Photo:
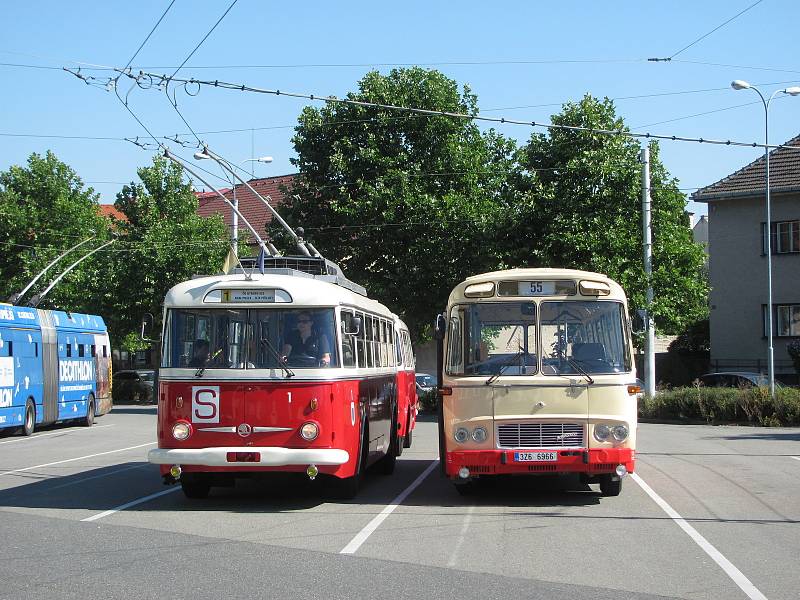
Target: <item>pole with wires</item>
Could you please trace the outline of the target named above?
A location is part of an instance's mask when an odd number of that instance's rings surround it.
[[[650,156],[648,144],[644,144],[641,153],[640,158],[642,165],[642,204],[643,228],[644,269],[647,287],[646,292],[646,314],[645,329],[646,333],[644,366],[645,374],[645,394],[652,398],[655,394],[655,331],[652,310],[653,298],[652,275],[652,244],[650,178]]]

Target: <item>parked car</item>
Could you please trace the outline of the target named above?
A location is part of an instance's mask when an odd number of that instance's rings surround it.
[[[436,387],[436,381],[435,377],[429,374],[425,373],[416,373],[416,387],[418,396],[429,392]]]
[[[709,387],[744,387],[765,386],[769,386],[769,380],[767,375],[761,373],[749,372],[721,372],[717,373],[708,373],[699,377],[700,384]],[[782,384],[775,382],[776,387],[782,387]]]
[[[121,370],[113,373],[113,384],[112,389],[113,399],[115,403],[154,403],[156,398],[154,392],[155,372],[151,370]]]

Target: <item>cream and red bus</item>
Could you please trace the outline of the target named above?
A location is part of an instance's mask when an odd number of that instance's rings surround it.
[[[232,486],[237,478],[272,472],[302,472],[313,478],[324,474],[340,497],[353,497],[366,467],[376,464],[383,473],[390,474],[404,445],[409,445],[416,415],[416,395],[409,396],[405,379],[415,380],[408,330],[398,317],[381,303],[367,298],[363,288],[338,275],[338,267],[320,257],[299,259],[293,268],[270,268],[262,274],[238,270],[230,274],[193,279],[176,285],[166,294],[158,395],[158,448],[149,452],[149,461],[159,465],[166,483],[180,482],[187,497],[205,497],[212,486]],[[281,265],[287,267],[291,261],[281,257]]]
[[[440,388],[440,451],[444,471],[463,494],[479,479],[499,475],[577,473],[585,483],[599,483],[602,495],[613,496],[620,494],[623,477],[634,470],[638,394],[626,297],[621,286],[602,274],[564,269],[515,269],[472,276],[455,287],[449,298],[446,311],[437,321],[436,334],[441,341]]]

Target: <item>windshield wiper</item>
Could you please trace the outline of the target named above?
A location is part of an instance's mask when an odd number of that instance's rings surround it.
[[[287,378],[292,377],[295,375],[282,361],[281,357],[275,349],[270,343],[267,339],[261,339],[260,342],[265,345],[271,354],[276,360],[281,369],[285,372]]]
[[[222,353],[222,349],[220,348],[212,355],[206,360],[206,364],[214,359]],[[199,368],[195,373],[195,377],[201,377],[206,369],[205,365]]]
[[[524,355],[529,354],[524,349],[520,348],[518,352],[502,361],[500,365],[497,373],[491,375],[491,377],[486,381],[486,385],[490,385],[492,383],[502,374],[503,370],[510,366],[518,359]]]
[[[594,380],[585,369],[581,367],[575,359],[565,357],[566,362],[572,367],[586,377],[588,384],[590,385],[594,383]]]

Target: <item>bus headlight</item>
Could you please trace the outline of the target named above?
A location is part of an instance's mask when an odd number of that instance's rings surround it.
[[[628,428],[624,425],[617,425],[611,428],[611,432],[614,438],[618,442],[623,442],[628,437],[629,433]]]
[[[481,443],[486,441],[487,437],[487,433],[485,428],[481,427],[478,427],[472,431],[472,439],[477,443]]]
[[[179,421],[173,425],[172,434],[175,439],[179,441],[183,441],[189,438],[192,432],[191,426],[188,422]]]
[[[307,441],[313,441],[318,437],[319,433],[319,426],[314,422],[307,422],[302,425],[300,432],[301,437]]]
[[[604,442],[608,440],[608,439],[611,434],[611,430],[607,424],[595,424],[593,433],[596,440],[600,442]]]
[[[456,442],[461,443],[466,442],[469,438],[469,431],[463,427],[458,427],[454,433],[454,438]]]

